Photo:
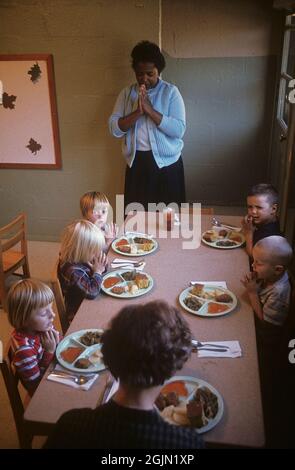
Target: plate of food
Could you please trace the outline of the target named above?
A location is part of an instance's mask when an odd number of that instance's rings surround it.
[[[243,234],[237,231],[224,228],[220,227],[214,227],[210,230],[208,230],[202,234],[202,240],[205,244],[214,248],[223,249],[232,249],[240,247],[245,243],[245,238]]]
[[[195,428],[198,433],[205,433],[217,425],[221,419],[224,411],[224,407],[223,400],[219,392],[210,384],[198,378],[187,376],[175,376],[167,381],[161,390],[155,402],[156,407],[163,419],[171,424]]]
[[[182,307],[189,312],[199,316],[212,317],[226,315],[235,309],[237,305],[237,299],[234,293],[225,288],[213,286],[214,285],[200,283],[185,289],[179,294],[179,301]]]
[[[56,351],[56,356],[60,365],[74,372],[87,373],[94,373],[106,368],[102,360],[101,345],[101,337],[104,330],[98,329],[85,329],[73,333],[65,337],[58,345]]]
[[[146,234],[135,232],[128,232],[122,237],[115,239],[112,243],[112,249],[117,253],[126,256],[144,256],[152,253],[158,248],[158,244],[156,240],[150,236]]]
[[[119,298],[130,299],[136,297],[142,296],[148,292],[152,289],[154,284],[153,279],[149,274],[139,271],[128,269],[119,269],[111,272],[105,275],[103,279],[101,287],[102,291],[111,296]]]

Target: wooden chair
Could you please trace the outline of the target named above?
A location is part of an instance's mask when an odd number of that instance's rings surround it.
[[[20,268],[24,269],[22,277],[28,278],[30,275],[28,260],[27,241],[26,237],[27,225],[26,214],[22,213],[11,222],[0,229],[0,298],[4,309],[6,310],[7,306],[6,302],[7,292],[5,284],[6,279],[13,274]]]
[[[24,411],[24,406],[18,389],[19,379],[11,361],[11,352],[9,348],[6,356],[4,357],[2,362],[0,362],[0,367],[3,377],[9,399],[14,418],[15,423],[18,436],[20,447],[26,449],[32,448],[33,435],[30,434],[29,430],[25,428],[24,417],[23,419]]]
[[[66,309],[63,295],[61,287],[57,273],[58,261],[57,261],[54,267],[51,277],[50,281],[51,287],[55,297],[55,302],[60,322],[63,334],[68,330],[69,324],[66,313]]]

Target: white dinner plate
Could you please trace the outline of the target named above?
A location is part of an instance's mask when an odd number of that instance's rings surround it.
[[[244,245],[245,241],[244,235],[240,232],[233,230],[226,229],[221,227],[215,227],[210,230],[208,230],[202,234],[202,242],[207,245],[214,248],[221,249],[233,249],[238,248]],[[208,236],[213,239],[211,241],[207,240],[203,237]],[[227,247],[226,244],[233,244]]]
[[[132,268],[121,269],[114,270],[104,276],[101,286],[101,290],[107,294],[113,297],[124,299],[130,299],[144,295],[150,291],[153,287],[154,283],[153,278],[148,274],[144,272],[140,271],[132,270]],[[149,284],[147,288],[138,289],[135,293],[131,293],[129,290],[120,294],[115,293],[111,291],[112,287],[105,287],[104,283],[108,278],[112,277],[116,277],[121,278],[121,281],[117,283],[114,287],[131,287],[131,285],[135,281],[126,281],[122,276],[122,274],[133,271],[136,271],[137,274],[144,275],[148,278]]]
[[[218,286],[214,286],[209,284],[204,284],[204,291],[206,294],[214,296],[214,290],[221,293],[228,294],[232,299],[232,301],[227,303],[225,302],[218,302],[213,299],[206,299],[200,296],[192,294],[193,286],[188,287],[181,292],[179,296],[179,301],[182,307],[189,312],[195,315],[206,317],[214,317],[226,315],[235,309],[237,305],[237,299],[234,293],[227,289]],[[192,297],[196,299],[196,300],[203,305],[197,310],[190,307],[185,303],[185,298]],[[209,313],[210,303],[217,304],[215,305],[220,307],[223,311],[215,313]]]
[[[77,373],[93,373],[97,372],[106,368],[102,360],[102,359],[86,369],[77,367],[74,365],[78,359],[86,358],[90,360],[91,355],[97,351],[100,351],[101,347],[101,343],[100,342],[91,346],[87,346],[83,344],[80,340],[85,333],[90,332],[102,334],[104,330],[98,329],[92,329],[88,329],[80,330],[72,333],[64,338],[58,345],[56,351],[56,357],[61,366],[65,367],[65,368]],[[66,361],[60,354],[69,347],[80,348],[82,349],[81,353],[76,357],[72,363]]]
[[[199,428],[195,428],[197,433],[201,434],[206,432],[210,430],[216,426],[220,421],[223,415],[224,410],[224,406],[222,397],[220,394],[212,385],[205,381],[191,376],[175,376],[165,382],[164,386],[169,383],[183,381],[188,392],[187,397],[179,395],[179,401],[186,404],[193,399],[193,397],[198,388],[206,387],[217,397],[217,401],[218,407],[217,412],[214,417],[211,418],[207,417],[205,411],[204,413],[208,423]],[[160,412],[156,405],[156,408],[159,412],[162,417],[168,422],[175,425],[181,425],[181,423],[174,420],[173,413],[173,408],[167,409],[169,417],[164,410]],[[188,426],[193,427],[193,425],[186,424]]]
[[[129,232],[124,235],[118,238],[113,241],[111,246],[112,246],[113,251],[121,255],[134,257],[135,256],[145,256],[150,254],[157,250],[158,246],[158,242],[153,238],[147,234],[136,232]],[[143,251],[143,244],[136,243],[134,240],[136,237],[143,238],[147,239],[154,246],[148,251]],[[124,240],[126,240],[125,246],[129,246],[132,252],[129,253],[121,251],[118,246],[118,243],[120,243]]]

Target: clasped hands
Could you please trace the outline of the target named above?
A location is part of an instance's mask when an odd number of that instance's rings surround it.
[[[107,266],[108,262],[108,259],[106,255],[102,250],[98,255],[93,257],[92,261],[88,263],[94,273],[102,274],[105,270]]]
[[[140,85],[139,90],[138,105],[138,109],[140,112],[140,114],[145,114],[150,115],[153,110],[152,104],[151,103],[148,97],[147,91],[145,85]]]
[[[253,219],[251,216],[247,215],[241,221],[243,233],[246,235],[247,234],[253,234],[255,227],[253,223]]]
[[[246,289],[248,293],[257,293],[259,286],[259,285],[257,282],[257,276],[255,272],[251,272],[247,274],[245,274],[244,279],[241,279],[241,283],[243,284]]]

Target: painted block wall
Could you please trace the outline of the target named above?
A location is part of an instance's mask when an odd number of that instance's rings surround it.
[[[37,240],[58,240],[65,225],[79,216],[79,197],[88,190],[98,190],[106,193],[113,206],[116,193],[123,193],[125,164],[121,152],[120,141],[110,136],[107,122],[119,90],[135,79],[130,66],[130,51],[138,41],[149,38],[153,42],[158,42],[159,21],[157,0],[44,0],[40,1],[0,0],[0,54],[53,53],[62,158],[62,170],[0,170],[0,225],[4,225],[21,211],[27,211],[28,217],[29,238]],[[1,142],[1,126],[0,122],[0,146]]]
[[[180,89],[185,102],[187,114],[187,129],[184,140],[183,158],[185,170],[187,195],[188,200],[220,205],[244,205],[246,192],[250,186],[259,182],[271,180],[270,167],[270,142],[272,130],[276,87],[276,75],[279,64],[282,30],[282,13],[272,10],[272,2],[267,0],[257,2],[253,0],[226,1],[210,0],[205,2],[190,0],[181,3],[176,0],[163,0],[162,45],[167,61],[167,66],[163,74],[164,78],[176,84]]]

